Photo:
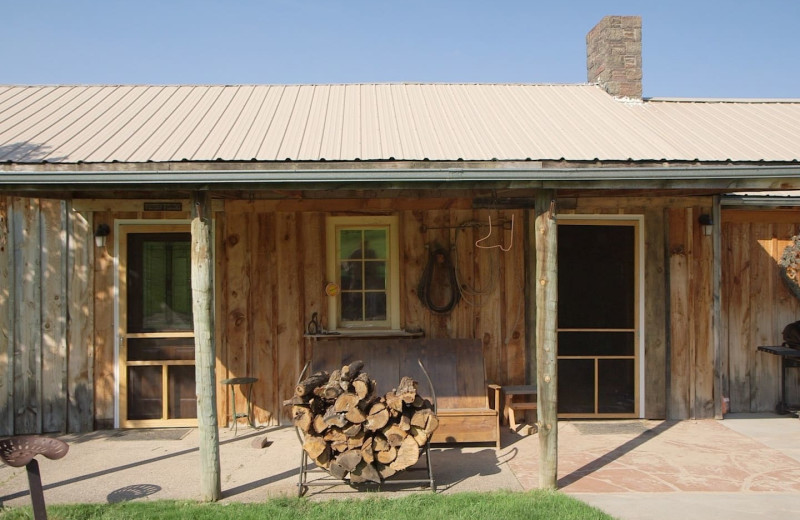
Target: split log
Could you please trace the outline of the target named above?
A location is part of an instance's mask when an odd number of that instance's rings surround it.
[[[361,372],[364,366],[364,362],[359,360],[354,362],[349,365],[343,367],[341,371],[341,379],[345,381],[351,381],[357,377]]]
[[[333,407],[329,407],[325,414],[323,417],[324,422],[330,426],[336,426],[342,428],[347,425],[347,421],[345,417],[345,414],[336,412]]]
[[[335,412],[347,412],[358,405],[361,399],[354,393],[345,392],[338,396],[334,404],[333,408]]]
[[[368,461],[362,460],[351,473],[351,482],[357,483],[369,481],[377,483],[381,483],[382,479],[380,474],[375,466]]]
[[[411,426],[409,430],[409,437],[413,438],[419,447],[423,447],[427,443],[429,436],[423,429],[413,426]]]
[[[295,389],[295,395],[301,397],[311,394],[314,389],[326,382],[329,378],[329,373],[322,371],[324,372],[318,372],[312,375],[298,383]]]
[[[365,437],[364,441],[361,446],[362,460],[371,465],[374,461],[373,441],[374,437]]]
[[[383,464],[389,464],[394,461],[397,456],[397,448],[388,445],[387,449],[380,451],[375,452],[375,459],[379,462]]]
[[[377,435],[373,437],[373,448],[375,452],[384,451],[389,448],[389,443],[383,435]]]
[[[304,438],[303,448],[312,459],[316,459],[318,457],[328,448],[328,444],[322,437],[308,434]]]
[[[385,399],[387,408],[391,411],[396,412],[391,415],[393,415],[402,412],[403,406],[403,401],[401,397],[397,395],[394,391],[391,391],[386,394]]]
[[[385,465],[380,463],[376,463],[376,468],[381,478],[385,479],[390,477],[397,473],[397,471],[389,466],[390,465]]]
[[[367,416],[361,408],[356,406],[346,412],[345,417],[347,420],[353,423],[359,424],[363,423],[367,420]]]
[[[362,400],[368,397],[372,392],[375,387],[374,381],[370,380],[368,374],[361,372],[352,382],[352,384],[354,391]]]
[[[335,461],[332,461],[328,469],[329,473],[335,478],[340,479],[344,479],[347,474],[348,473],[346,469]]]
[[[313,425],[314,431],[321,434],[327,429],[330,425],[325,422],[325,418],[323,414],[318,414],[314,416]]]
[[[419,460],[420,447],[412,436],[407,436],[397,450],[397,454],[395,460],[390,463],[390,467],[398,472],[414,465]]]
[[[292,406],[292,414],[294,425],[306,434],[310,431],[313,420],[310,408],[306,406],[296,406]]]
[[[336,457],[335,461],[347,471],[350,472],[354,471],[356,467],[362,460],[362,458],[360,450],[349,450]]]
[[[400,429],[407,432],[411,426],[411,416],[409,412],[405,412],[400,416],[400,420],[398,424]]]
[[[342,432],[344,433],[345,437],[350,438],[354,437],[360,433],[362,433],[362,428],[360,424],[351,424],[343,428]]]
[[[417,382],[411,378],[406,376],[402,378],[395,392],[395,393],[405,404],[412,404],[417,396]]]
[[[390,414],[384,402],[377,402],[370,408],[368,416],[366,420],[366,429],[372,431],[376,431],[386,426],[390,418]]]
[[[397,424],[391,424],[382,430],[382,432],[388,442],[390,446],[398,447],[408,435],[407,431],[405,431]]]

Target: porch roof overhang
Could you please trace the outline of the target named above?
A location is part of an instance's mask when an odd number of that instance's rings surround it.
[[[800,164],[690,164],[642,165],[637,163],[620,165],[576,164],[551,166],[539,161],[497,162],[421,162],[266,163],[121,163],[117,165],[11,164],[0,165],[0,190],[18,192],[56,190],[105,191],[138,188],[153,190],[182,190],[301,189],[305,190],[438,188],[442,189],[472,187],[514,189],[626,190],[647,189],[699,189],[722,193],[739,191],[782,190],[800,189]]]

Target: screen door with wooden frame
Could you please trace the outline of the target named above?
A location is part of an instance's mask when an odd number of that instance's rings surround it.
[[[596,221],[558,220],[558,412],[560,417],[588,418],[593,417],[638,417],[638,303],[637,299],[638,283],[638,221]]]
[[[120,427],[196,426],[195,352],[192,315],[190,233],[188,225],[137,225],[120,225],[119,248],[119,276],[120,338],[119,357],[120,399]]]

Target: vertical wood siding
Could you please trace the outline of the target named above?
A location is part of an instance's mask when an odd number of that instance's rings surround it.
[[[723,214],[722,237],[722,316],[723,322],[722,353],[726,362],[727,372],[723,382],[723,394],[730,397],[730,411],[735,412],[753,412],[774,411],[780,398],[780,357],[757,351],[759,345],[780,345],[782,341],[781,333],[786,324],[800,319],[800,302],[789,292],[781,278],[778,261],[793,235],[800,233],[800,211],[792,210],[761,211],[725,210]],[[797,404],[800,400],[800,371],[792,369],[786,371],[786,402]]]
[[[256,375],[260,380],[252,391],[256,421],[272,425],[287,421],[282,401],[288,398],[309,351],[310,340],[303,335],[313,311],[327,324],[325,249],[325,216],[396,213],[399,218],[401,273],[401,326],[407,330],[424,330],[427,336],[477,338],[483,342],[488,381],[504,384],[524,384],[527,364],[524,297],[523,210],[472,210],[468,201],[453,199],[376,200],[299,202],[230,201],[216,217],[217,378]],[[114,409],[114,265],[113,236],[104,251],[93,246],[93,230],[100,221],[112,225],[115,219],[156,218],[163,215],[138,212],[77,213],[64,202],[7,197],[0,198],[0,347],[0,434],[52,431],[83,431],[112,425]],[[647,417],[679,419],[713,417],[715,396],[712,299],[712,241],[697,224],[698,215],[710,212],[710,197],[680,199],[580,198],[567,212],[589,215],[618,214],[644,215],[645,409]],[[779,344],[783,325],[800,317],[800,306],[780,282],[776,262],[792,235],[800,231],[796,212],[735,212],[726,210],[722,229],[722,394],[731,398],[731,411],[773,410],[778,398],[779,358],[755,352],[757,344]],[[417,298],[417,285],[433,245],[449,248],[463,286],[474,290],[448,315],[429,312]],[[486,223],[490,213],[494,219],[515,217],[512,251],[476,249],[475,244],[489,229],[471,227],[472,222]],[[218,391],[219,418],[224,425],[230,418],[230,392]],[[798,371],[788,371],[787,400],[798,403]],[[510,244],[512,231],[495,229],[500,242]],[[236,410],[244,410],[244,395],[236,395]]]
[[[98,312],[99,309],[112,304],[109,293],[114,285],[97,284],[95,280],[96,273],[93,268],[95,258],[94,229],[92,216],[70,211],[69,219],[68,252],[69,317],[67,341],[68,356],[67,409],[67,431],[72,432],[90,431],[94,425],[95,399],[94,373],[97,336],[96,323],[100,325],[99,329],[101,333],[114,327],[95,320],[102,318],[112,318],[113,325],[113,311]],[[113,374],[113,335],[108,348],[112,349],[112,354],[100,360],[110,359],[110,365],[101,365],[105,371],[111,370]],[[111,405],[113,408],[113,388],[111,394]],[[101,292],[95,292],[95,287],[99,288]],[[99,401],[102,407],[105,401]]]
[[[13,383],[15,322],[14,321],[14,310],[16,303],[14,298],[16,277],[14,272],[13,251],[14,246],[12,233],[14,216],[11,199],[7,197],[0,197],[0,415],[0,435],[12,435],[14,430],[14,387]]]
[[[85,295],[84,304],[92,301],[91,292],[82,291],[89,277],[83,276],[83,284],[72,275],[76,263],[70,255],[71,214],[65,201],[16,197],[1,197],[0,204],[0,331],[2,338],[0,353],[0,435],[66,432],[72,424],[80,424],[73,431],[85,431],[91,428],[93,401],[91,368],[79,362],[91,355],[90,327],[84,327],[79,335],[74,332],[90,319],[92,312],[83,305],[76,306],[76,298]],[[81,258],[78,263],[84,271],[89,269],[92,258]],[[72,402],[81,403],[79,412],[73,415],[70,406]],[[75,383],[83,380],[87,382],[79,390]]]
[[[327,327],[327,297],[323,294],[326,280],[325,249],[325,218],[329,213],[321,211],[272,211],[248,202],[230,202],[225,209],[224,261],[219,267],[220,286],[224,288],[224,347],[220,350],[220,378],[251,375],[261,379],[252,392],[256,419],[262,423],[275,424],[289,420],[281,403],[292,395],[296,380],[308,356],[310,341],[303,333],[314,311]],[[517,211],[513,250],[504,254],[497,249],[481,250],[474,247],[477,233],[472,227],[457,228],[460,224],[487,220],[489,212],[449,208],[446,200],[439,208],[423,210],[412,208],[396,210],[400,220],[401,300],[401,324],[407,330],[424,330],[427,337],[458,337],[479,338],[483,341],[489,380],[503,384],[523,384],[525,375],[523,287],[522,211]],[[494,289],[486,295],[474,296],[473,306],[463,300],[452,313],[445,315],[434,314],[424,308],[417,296],[417,285],[432,247],[455,247],[457,237],[459,250],[453,261],[457,259],[464,283],[479,288],[494,279]],[[230,416],[229,394],[219,398],[221,423],[226,423]],[[511,241],[510,231],[494,229],[506,243]],[[244,397],[237,394],[236,409],[245,409]],[[493,218],[510,218],[511,212],[493,212]]]

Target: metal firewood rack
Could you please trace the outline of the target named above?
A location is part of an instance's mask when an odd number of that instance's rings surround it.
[[[298,487],[298,497],[302,497],[311,486],[322,486],[347,485],[357,488],[366,488],[375,487],[379,489],[384,485],[409,485],[416,484],[422,487],[428,486],[432,492],[436,492],[436,488],[430,454],[430,440],[421,448],[424,455],[424,468],[407,468],[380,483],[369,482],[357,483],[352,483],[349,478],[339,479],[333,476],[326,470],[317,466],[310,458],[303,447],[304,439],[304,433],[300,428],[294,427],[300,443],[300,465]],[[428,383],[433,406],[434,415],[437,411],[436,395],[433,384],[421,360],[417,361]],[[427,478],[396,478],[405,473],[418,473],[423,471],[427,472]],[[298,384],[302,381],[311,365],[311,359],[305,365],[298,378]],[[308,475],[320,475],[312,479]]]

